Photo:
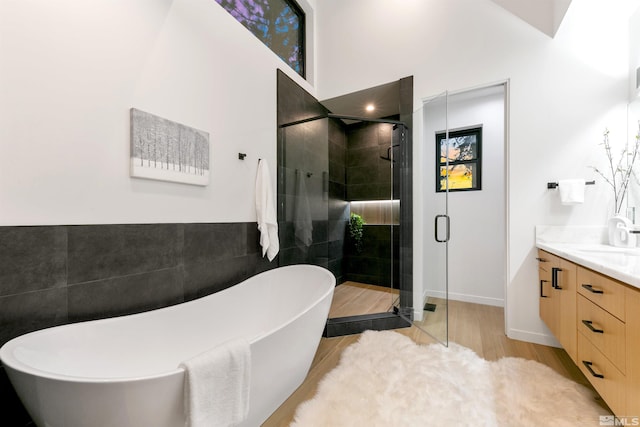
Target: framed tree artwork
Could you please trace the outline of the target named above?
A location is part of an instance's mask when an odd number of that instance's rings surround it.
[[[131,107],[130,112],[130,138],[131,150],[130,175],[134,177],[205,186],[209,184],[210,168],[210,145],[208,133]]]
[[[482,126],[450,131],[447,138],[445,132],[436,133],[436,192],[457,191],[481,190],[482,164]]]

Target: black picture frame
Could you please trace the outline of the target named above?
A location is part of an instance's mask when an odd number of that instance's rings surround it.
[[[446,131],[436,133],[435,191],[440,192],[477,191],[482,189],[482,125],[448,132],[449,142],[447,147]],[[449,179],[447,184],[447,175]]]

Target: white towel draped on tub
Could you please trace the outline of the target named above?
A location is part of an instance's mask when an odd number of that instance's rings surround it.
[[[274,199],[271,184],[271,180],[268,166],[265,160],[260,160],[258,164],[258,171],[256,181],[256,208],[258,229],[261,234],[260,239],[260,243],[262,247],[262,253],[263,257],[267,255],[269,262],[273,260],[279,251],[278,225]]]
[[[558,183],[558,187],[560,196],[561,204],[566,205],[571,205],[580,204],[584,202],[585,187],[585,179],[567,179],[565,180],[560,180]]]
[[[186,427],[210,427],[214,426],[227,427],[237,425],[247,418],[249,407],[250,364],[251,355],[248,341],[243,339],[229,341],[215,348],[200,354],[180,364],[185,371],[184,395],[187,420]]]

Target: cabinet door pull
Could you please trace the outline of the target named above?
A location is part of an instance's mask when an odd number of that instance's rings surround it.
[[[543,258],[537,257],[536,256],[536,260],[540,262],[547,262],[549,261]]]
[[[601,329],[595,328],[592,323],[594,322],[587,320],[582,320],[582,323],[593,332],[596,333],[603,333],[605,332]]]
[[[544,295],[544,291],[543,286],[544,283],[548,283],[548,280],[540,280],[540,297],[542,298],[546,298],[549,296]]]
[[[604,375],[596,373],[593,369],[592,366],[593,365],[592,362],[586,361],[583,360],[582,362],[587,369],[591,374],[593,376],[597,378],[604,378]]]
[[[563,288],[558,285],[558,273],[562,271],[562,269],[561,268],[553,267],[552,270],[552,287],[558,290],[562,290]]]
[[[602,294],[605,292],[602,290],[594,289],[592,285],[590,284],[582,284],[581,286],[587,290],[595,294]]]

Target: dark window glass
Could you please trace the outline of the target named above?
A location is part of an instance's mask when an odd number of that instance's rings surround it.
[[[305,15],[301,8],[292,0],[215,0],[226,10],[299,74],[305,77],[304,44],[304,25]]]

